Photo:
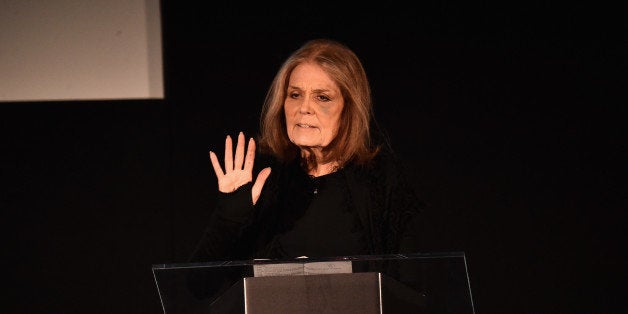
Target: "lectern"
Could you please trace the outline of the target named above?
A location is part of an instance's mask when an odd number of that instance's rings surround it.
[[[429,253],[329,257],[316,259],[302,258],[291,260],[249,260],[200,263],[154,264],[152,269],[159,297],[165,314],[220,313],[274,313],[357,313],[361,314],[380,313],[440,313],[473,314],[474,310],[465,254],[461,252]]]

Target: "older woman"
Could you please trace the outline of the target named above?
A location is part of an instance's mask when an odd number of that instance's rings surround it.
[[[239,132],[234,152],[232,137],[226,136],[223,166],[215,152],[210,152],[210,159],[218,181],[218,199],[206,230],[190,260],[198,261],[268,258],[319,257],[399,253],[409,253],[416,250],[417,230],[410,221],[416,218],[421,206],[399,163],[386,143],[370,129],[374,124],[370,86],[363,65],[355,53],[342,43],[327,39],[316,39],[307,42],[286,59],[278,71],[270,87],[263,105],[258,142]]]

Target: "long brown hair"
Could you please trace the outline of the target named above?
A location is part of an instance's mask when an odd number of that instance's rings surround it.
[[[379,147],[374,147],[371,142],[370,125],[373,113],[370,85],[363,65],[355,53],[344,44],[330,39],[315,39],[307,42],[289,56],[283,63],[276,74],[266,95],[260,119],[260,132],[259,145],[262,150],[270,153],[282,160],[288,161],[301,157],[300,149],[290,141],[287,134],[285,117],[283,108],[287,93],[287,88],[290,76],[295,67],[303,63],[314,63],[321,67],[339,87],[344,101],[344,108],[341,114],[338,132],[333,140],[323,151],[325,161],[337,161],[340,168],[349,163],[364,164],[371,160],[377,153]],[[316,160],[312,159],[305,160],[308,168],[316,167]]]

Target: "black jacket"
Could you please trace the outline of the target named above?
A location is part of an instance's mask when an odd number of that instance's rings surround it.
[[[271,166],[273,171],[265,184],[258,203],[253,207],[251,193],[252,183],[247,184],[230,193],[219,193],[216,206],[201,240],[192,255],[189,261],[196,262],[223,260],[240,260],[256,258],[276,258],[269,249],[269,243],[276,234],[286,230],[302,210],[307,208],[311,194],[311,180],[296,162],[281,163],[271,158],[257,157],[255,175],[262,167]],[[421,219],[418,215],[423,207],[399,161],[390,151],[382,150],[369,165],[360,166],[350,164],[340,170],[346,181],[348,204],[358,216],[367,240],[368,254],[382,254],[413,253],[418,252],[419,228],[417,222]]]

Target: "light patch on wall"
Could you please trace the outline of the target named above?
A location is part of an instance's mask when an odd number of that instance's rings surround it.
[[[163,80],[161,24],[159,0],[60,0],[52,1],[0,0],[0,102],[27,101],[83,100],[164,98]]]

